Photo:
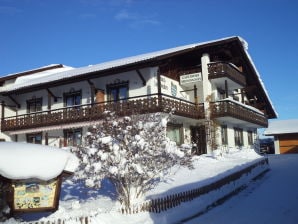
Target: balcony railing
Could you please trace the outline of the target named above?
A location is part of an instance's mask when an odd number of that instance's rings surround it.
[[[233,101],[225,100],[226,101],[221,101],[212,103],[210,104],[211,112],[211,117],[213,118],[226,117],[232,117],[237,119],[242,120],[255,124],[259,125],[263,127],[267,127],[268,125],[268,121],[266,116],[260,112],[257,112],[257,110],[254,110],[244,105],[242,105]]]
[[[219,78],[226,77],[243,86],[247,85],[246,84],[246,80],[245,77],[239,70],[229,63],[221,62],[212,62],[214,63],[209,63],[208,66],[209,79],[215,79]]]
[[[89,104],[39,112],[3,118],[1,122],[1,131],[12,131],[40,127],[59,125],[79,122],[99,120],[103,118],[103,113],[105,110],[114,111],[120,116],[130,115],[170,111],[168,110],[175,107],[175,115],[178,115],[190,118],[199,119],[204,118],[204,112],[203,105],[197,105],[194,103],[167,95],[160,95],[154,94],[149,96],[143,96],[128,98],[123,101],[115,102],[110,101],[96,104]]]

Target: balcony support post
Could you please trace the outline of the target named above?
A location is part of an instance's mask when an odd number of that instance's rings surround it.
[[[3,122],[5,115],[5,103],[3,100],[1,103],[1,119]]]
[[[96,91],[94,83],[89,80],[87,80],[90,87],[90,92],[91,102],[92,106],[94,103],[94,99],[95,91]]]
[[[204,53],[201,58],[202,77],[203,85],[203,98],[205,114],[205,128],[206,134],[211,129],[211,125],[210,119],[211,121],[210,114],[211,116],[210,109],[211,111],[210,98],[212,91],[212,87],[208,77],[209,76],[208,65],[210,62],[210,57],[208,53]],[[210,143],[211,140],[209,135],[207,134],[206,135],[206,150],[205,150],[208,154],[212,150],[209,143]]]
[[[225,98],[228,98],[228,83],[226,79],[225,82]]]
[[[241,101],[244,105],[245,102],[244,97],[244,91],[245,90],[241,89]]]
[[[198,99],[197,92],[197,88],[195,84],[194,87],[194,94],[195,106],[199,105],[198,104]]]
[[[48,138],[49,140],[48,132],[46,132],[45,135],[45,145],[48,145]]]
[[[158,107],[161,108],[162,108],[162,100],[161,85],[161,78],[159,70],[157,73],[157,80],[158,94]]]
[[[51,106],[51,94],[49,90],[48,91],[48,104],[47,108],[49,111],[50,114]]]

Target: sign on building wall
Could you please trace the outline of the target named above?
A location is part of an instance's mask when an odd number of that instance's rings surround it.
[[[195,73],[183,75],[180,76],[180,84],[182,85],[191,84],[197,82],[202,81],[202,73],[200,72],[196,73]]]

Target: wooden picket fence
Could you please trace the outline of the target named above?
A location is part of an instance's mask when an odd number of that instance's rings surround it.
[[[21,222],[21,224],[64,224],[68,222],[69,221],[71,221],[72,224],[89,224],[93,223],[91,221],[91,217],[77,217],[75,218],[67,219],[63,220],[65,219],[60,219],[48,221],[41,221],[25,222]]]
[[[186,191],[170,195],[160,198],[148,200],[144,202],[134,205],[130,208],[122,208],[121,211],[122,214],[134,214],[140,212],[150,212],[159,213],[175,207],[180,205],[181,203],[186,202],[192,201],[192,200],[210,192],[220,188],[223,186],[235,181],[241,177],[241,176],[251,172],[254,168],[260,165],[268,164],[268,158],[265,158],[239,171],[229,175],[217,181],[207,185]]]

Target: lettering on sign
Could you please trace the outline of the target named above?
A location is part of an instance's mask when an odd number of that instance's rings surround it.
[[[196,82],[202,81],[202,76],[201,72],[197,72],[199,73],[194,73],[185,75],[181,75],[180,78],[180,84],[183,85]]]
[[[14,182],[12,186],[14,189],[14,210],[17,211],[25,210],[27,211],[31,209],[52,209],[55,207],[55,203],[58,187],[58,179],[52,179],[54,180],[37,182],[18,181]]]

